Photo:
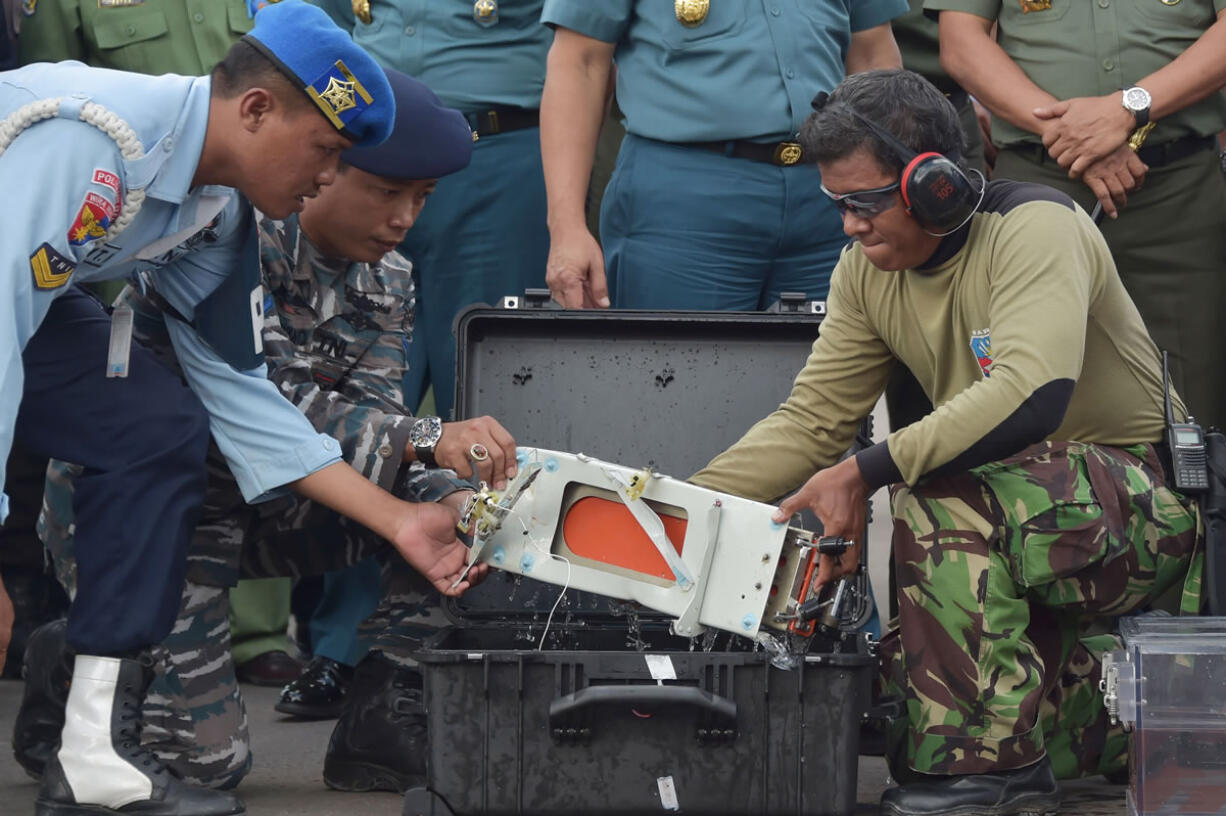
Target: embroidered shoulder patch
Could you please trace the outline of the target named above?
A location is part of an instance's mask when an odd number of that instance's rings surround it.
[[[969,341],[971,349],[985,378],[990,377],[993,364],[990,329],[972,330]]]
[[[92,192],[87,192],[81,207],[73,223],[69,228],[67,236],[69,243],[75,246],[82,246],[87,243],[103,238],[115,215],[114,205],[103,196]]]
[[[111,190],[115,194],[117,202],[121,192],[121,183],[119,178],[115,173],[99,168],[95,168],[91,180],[93,183],[101,185]]]
[[[75,270],[73,263],[59,253],[48,243],[43,243],[37,251],[30,257],[31,268],[36,287],[40,289],[51,289],[58,288],[66,284]]]

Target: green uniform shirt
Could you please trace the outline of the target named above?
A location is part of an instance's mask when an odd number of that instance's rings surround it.
[[[900,51],[904,68],[921,74],[945,94],[961,90],[960,86],[941,68],[939,61],[939,35],[937,22],[925,16],[923,10],[925,0],[909,0],[909,11],[891,22],[892,31]]]
[[[999,22],[998,44],[1037,86],[1060,99],[1106,95],[1131,85],[1174,60],[1216,22],[1216,12],[1226,8],[1226,0],[1180,0],[1169,6],[1161,0],[1051,0],[1051,8],[1024,13],[1018,0],[925,0],[924,7],[931,12],[954,9]],[[1226,127],[1226,99],[1217,93],[1160,121],[1145,143],[1151,146],[1192,134],[1203,136],[1214,134]],[[993,124],[993,141],[1000,145],[1028,142],[1040,143],[1038,136],[997,118]]]
[[[933,470],[993,448],[1006,448],[964,463],[967,468],[1014,453],[1037,438],[1010,445],[1007,430],[1049,383],[1074,383],[1064,418],[1048,439],[1120,445],[1159,441],[1163,430],[1163,409],[1159,355],[1118,276],[1103,237],[1088,216],[1063,195],[1040,185],[993,181],[969,227],[945,239],[933,260],[953,254],[927,269],[887,273],[870,264],[857,243],[846,249],[834,272],[826,320],[788,400],[693,478],[698,484],[760,500],[772,500],[798,487],[813,473],[836,462],[849,445],[860,418],[871,411],[897,359],[909,367],[936,407],[931,415],[896,432],[859,457],[875,452],[909,485]]]
[[[98,0],[39,0],[32,15],[23,17],[18,45],[21,63],[75,59],[93,66],[151,74],[174,73],[193,77],[207,74],[224,56],[232,44],[253,26],[244,0],[143,0],[133,5],[106,5]]]

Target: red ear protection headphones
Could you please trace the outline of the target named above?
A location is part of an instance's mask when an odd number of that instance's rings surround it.
[[[904,164],[900,179],[900,190],[907,212],[934,235],[944,235],[955,231],[968,221],[975,211],[983,195],[982,183],[978,189],[955,161],[938,152],[915,153],[886,129],[849,106],[850,112],[897,154]],[[825,106],[828,96],[823,91],[813,101],[812,106],[819,111]]]

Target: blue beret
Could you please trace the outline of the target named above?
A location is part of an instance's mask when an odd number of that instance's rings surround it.
[[[395,102],[396,114],[391,136],[381,145],[373,147],[354,147],[342,153],[342,160],[349,165],[373,174],[388,178],[406,180],[439,178],[462,169],[469,164],[472,152],[473,133],[464,116],[458,111],[444,106],[436,95],[422,82],[398,71],[386,69]]]
[[[390,135],[395,112],[394,99],[383,70],[348,34],[336,26],[324,11],[301,0],[282,0],[256,12],[253,29],[242,38],[258,49],[304,91],[336,129],[359,145],[378,145]]]

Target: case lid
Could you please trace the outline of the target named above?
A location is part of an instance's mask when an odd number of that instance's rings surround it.
[[[519,445],[578,452],[632,467],[650,466],[658,472],[683,479],[694,473],[785,400],[816,339],[825,306],[819,302],[791,312],[726,312],[566,310],[548,307],[518,309],[523,300],[509,298],[518,308],[470,307],[457,317],[456,417],[492,416],[509,429]],[[558,597],[558,587],[496,573],[450,606],[453,613],[463,619],[517,616],[544,620]],[[559,605],[557,616],[610,617],[610,601],[571,590]],[[866,619],[870,611],[866,603],[855,615]],[[616,605],[611,614],[625,614],[624,605]],[[816,518],[804,526],[817,529]]]

